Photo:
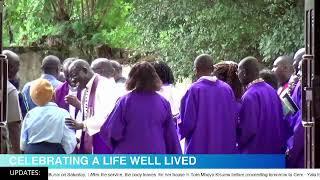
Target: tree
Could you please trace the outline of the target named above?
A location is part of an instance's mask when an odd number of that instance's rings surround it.
[[[110,34],[116,34],[113,32],[123,26],[130,11],[130,3],[124,0],[26,0],[22,1],[10,0],[6,0],[6,14],[5,27],[10,30],[5,32],[8,38],[6,42],[12,45],[28,46],[33,45],[41,45],[45,44],[51,46],[56,46],[62,48],[75,47],[79,49],[82,55],[89,57],[94,56],[94,46],[100,44],[109,44],[108,39],[110,39]]]
[[[145,51],[150,51],[161,56],[165,57],[174,69],[177,75],[187,76],[191,73],[193,60],[199,53],[207,53],[212,54],[216,62],[223,60],[231,60],[238,61],[246,56],[251,55],[255,56],[269,64],[276,56],[293,52],[302,46],[303,42],[303,8],[297,5],[295,0],[259,0],[255,1],[241,0],[191,0],[187,2],[183,0],[169,1],[171,0],[137,0],[133,2],[135,10],[131,16],[131,21],[136,26],[143,39],[139,47]]]
[[[72,47],[80,50],[80,54],[90,58],[94,57],[94,47],[103,44],[113,47],[131,49],[140,54],[150,54],[164,59],[170,64],[176,74],[181,77],[190,76],[194,58],[201,53],[207,53],[212,55],[216,62],[223,60],[239,61],[246,56],[251,55],[255,56],[266,64],[271,64],[274,59],[280,55],[292,53],[303,46],[303,0],[197,0],[101,0],[26,0],[22,1],[6,0],[6,7],[5,34],[6,42],[15,45],[21,45],[25,46],[46,44],[59,47],[62,49]]]

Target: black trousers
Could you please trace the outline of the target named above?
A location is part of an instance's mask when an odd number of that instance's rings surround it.
[[[42,143],[27,144],[27,145],[24,152],[26,154],[66,154],[61,144],[57,143],[40,142]]]

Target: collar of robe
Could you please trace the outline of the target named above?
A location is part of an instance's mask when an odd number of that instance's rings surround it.
[[[253,85],[257,83],[263,82],[265,81],[261,78],[259,78],[254,80],[246,86],[246,89],[248,89]]]
[[[203,76],[199,78],[199,81],[203,79],[210,80],[208,81],[216,82],[218,78],[215,76]]]
[[[92,85],[94,81],[95,77],[96,79],[97,74],[95,72],[94,74],[91,79],[90,79],[86,85],[86,88],[89,89]]]

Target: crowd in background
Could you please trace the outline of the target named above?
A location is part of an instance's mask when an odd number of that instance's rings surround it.
[[[166,154],[232,154],[237,153],[248,154],[286,154],[287,167],[303,167],[304,150],[303,128],[301,121],[301,60],[305,49],[300,49],[294,57],[286,56],[281,56],[275,59],[272,70],[262,69],[258,59],[250,56],[243,59],[238,63],[230,61],[224,61],[214,64],[214,60],[209,54],[202,54],[194,59],[194,71],[196,79],[182,95],[175,87],[175,79],[171,69],[164,61],[144,62],[137,62],[132,68],[127,78],[122,76],[122,66],[117,61],[100,58],[96,59],[90,64],[85,60],[77,58],[68,58],[61,63],[58,57],[51,55],[47,56],[43,59],[41,69],[43,73],[39,79],[26,83],[20,93],[17,73],[19,69],[19,56],[13,52],[6,50],[2,52],[8,57],[8,115],[6,131],[2,134],[4,150],[2,153],[51,154],[73,153],[78,154],[92,153],[97,154],[151,154],[155,153]]]

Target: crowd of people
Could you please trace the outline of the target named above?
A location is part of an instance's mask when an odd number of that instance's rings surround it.
[[[265,69],[261,70],[261,65],[256,58],[250,56],[243,59],[238,63],[230,61],[224,61],[214,64],[214,60],[209,54],[202,54],[194,59],[194,71],[196,79],[184,93],[180,96],[175,87],[175,81],[172,70],[164,61],[147,62],[143,61],[133,65],[127,79],[122,76],[122,66],[116,61],[100,58],[94,60],[90,65],[86,60],[75,58],[68,58],[61,63],[58,57],[51,55],[47,56],[43,59],[41,68],[43,73],[40,78],[25,84],[20,93],[17,75],[19,68],[19,56],[13,52],[7,50],[3,52],[7,57],[9,66],[8,97],[8,109],[7,132],[4,138],[6,147],[3,153],[48,154],[61,154],[65,153],[86,154],[158,154],[286,154],[287,167],[303,167],[304,161],[303,140],[303,127],[301,121],[301,61],[304,50],[300,49],[294,57],[286,56],[280,56],[274,62],[272,70]]]

